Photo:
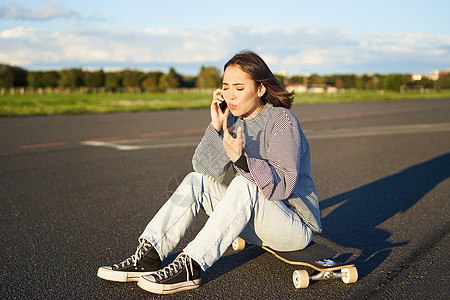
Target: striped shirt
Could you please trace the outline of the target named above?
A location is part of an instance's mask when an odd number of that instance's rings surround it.
[[[321,232],[320,210],[314,182],[311,175],[311,166],[309,145],[297,119],[290,110],[280,107],[274,107],[270,104],[266,104],[260,113],[255,117],[248,120],[230,115],[228,119],[228,127],[235,126],[235,130],[243,126],[243,151],[246,159],[249,173],[232,163],[223,146],[223,132],[218,133],[210,124],[196,149],[192,160],[194,170],[212,177],[221,182],[228,168],[232,165],[237,175],[243,176],[258,186],[266,198],[273,201],[282,201],[292,210],[297,213],[304,223],[315,232]]]

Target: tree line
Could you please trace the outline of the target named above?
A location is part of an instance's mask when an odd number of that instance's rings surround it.
[[[450,78],[449,73],[442,73],[438,80],[435,81],[422,76],[421,80],[414,80],[410,74],[389,74],[385,75],[379,74],[369,74],[362,75],[350,74],[340,74],[320,76],[315,74],[307,77],[303,76],[295,76],[285,79],[290,84],[298,84],[310,86],[330,86],[335,87],[339,90],[344,89],[371,90],[377,90],[400,91],[402,87],[408,87],[412,88],[416,87],[420,87],[424,89],[434,89],[438,90],[445,89],[450,89]]]
[[[208,88],[221,86],[221,71],[213,67],[202,67],[197,76],[184,76],[178,73],[174,68],[170,68],[168,73],[158,72],[144,72],[136,70],[125,70],[113,72],[106,72],[102,70],[94,71],[84,70],[80,68],[65,69],[57,71],[28,71],[19,67],[4,64],[0,64],[0,87],[10,88],[17,87],[42,88],[54,88],[58,87],[63,88],[79,88],[83,87],[94,88],[141,88],[148,92],[162,92],[170,88]]]
[[[221,71],[214,67],[202,67],[197,76],[184,76],[171,67],[168,73],[158,72],[145,72],[129,69],[113,72],[83,70],[79,68],[65,69],[57,71],[31,71],[15,66],[0,63],[0,87],[9,88],[19,87],[40,88],[79,88],[83,87],[116,89],[123,88],[139,88],[147,92],[162,92],[171,88],[213,88],[220,87],[222,78]],[[413,80],[410,74],[390,74],[386,75],[378,74],[368,75],[340,74],[320,76],[316,74],[305,76],[288,76],[276,75],[278,79],[286,85],[327,86],[332,86],[338,89],[381,90],[399,91],[402,86],[420,86],[426,89],[450,89],[450,76],[446,73],[441,75],[439,79],[435,81],[424,77],[420,80]]]

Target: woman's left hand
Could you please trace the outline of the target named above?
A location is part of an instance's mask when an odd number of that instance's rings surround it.
[[[226,116],[223,121],[222,127],[224,136],[223,137],[223,145],[228,155],[233,163],[239,159],[242,154],[243,150],[243,141],[242,136],[243,128],[241,127],[237,130],[237,134],[232,136],[231,132],[235,129],[234,126],[230,128],[227,127],[227,119],[230,112],[227,109]]]
[[[211,124],[217,132],[221,132],[220,131],[222,127],[222,123],[224,119],[226,120],[229,114],[229,112],[226,116],[226,111],[230,111],[229,110],[228,106],[224,112],[220,109],[220,104],[224,102],[226,103],[223,97],[222,90],[218,89],[214,91],[213,95],[213,99],[211,103],[210,109],[211,115]]]

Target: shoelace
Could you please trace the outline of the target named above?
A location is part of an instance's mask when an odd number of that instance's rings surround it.
[[[134,263],[134,266],[137,266],[138,261],[141,259],[150,246],[150,244],[145,240],[141,240],[140,243],[137,248],[135,254],[128,258],[126,260],[114,265],[113,268],[117,269],[117,268],[129,266]]]
[[[186,268],[187,277],[186,276],[186,281],[189,281],[190,274],[193,274],[193,265],[192,260],[189,256],[184,253],[181,253],[174,261],[164,268],[158,271],[157,273],[153,274],[153,276],[158,276],[159,280],[166,279],[176,274],[184,268],[182,267]],[[188,259],[191,273],[187,270],[188,268]]]

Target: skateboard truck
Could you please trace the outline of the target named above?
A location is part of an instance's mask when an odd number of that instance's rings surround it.
[[[319,255],[323,257],[336,257],[336,254],[334,250],[328,247],[315,243],[313,243],[303,250],[299,251],[283,252],[277,251],[265,246],[260,246],[265,250],[272,254],[279,259],[289,264],[301,266],[309,267],[317,271],[318,273],[311,275],[304,269],[294,271],[292,277],[295,288],[305,288],[309,286],[310,280],[326,280],[335,278],[339,278],[346,284],[357,282],[358,274],[356,267],[352,264],[341,264],[336,262],[332,259],[321,259],[317,260]],[[238,238],[232,242],[232,247],[235,251],[239,251],[245,249],[245,240]]]
[[[318,263],[320,265],[327,267],[331,267],[336,265],[338,264],[334,261],[330,259],[322,259],[315,262]]]
[[[296,289],[305,288],[309,286],[309,280],[326,280],[330,279],[339,278],[346,284],[353,283],[357,281],[358,275],[356,267],[350,267],[348,268],[344,268],[339,271],[319,271],[319,273],[310,276],[306,270],[295,270],[293,273],[293,283]]]

